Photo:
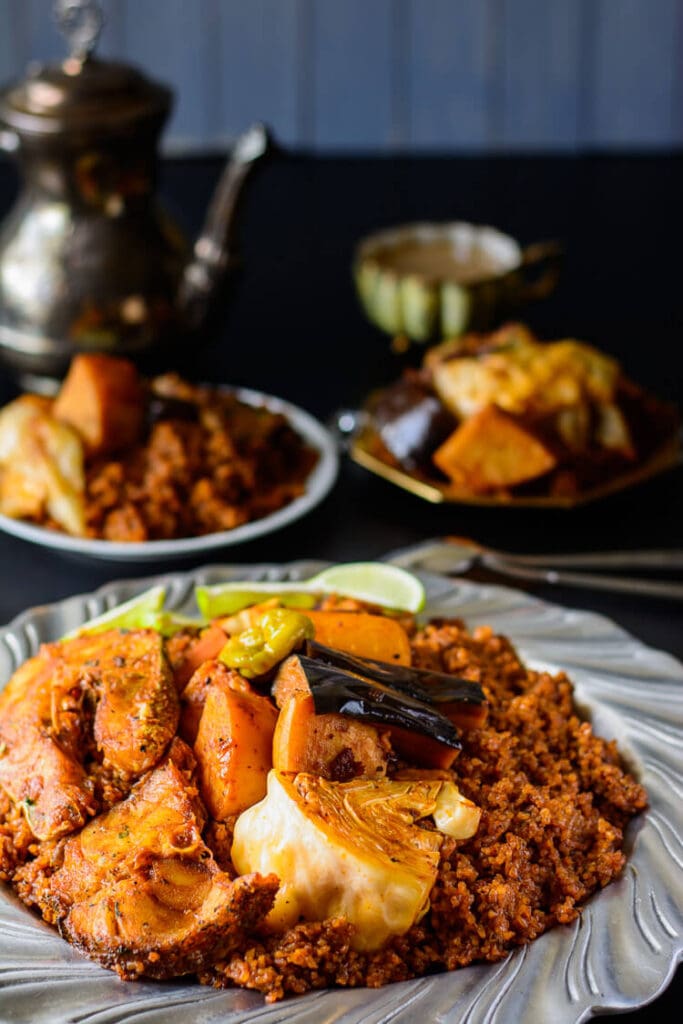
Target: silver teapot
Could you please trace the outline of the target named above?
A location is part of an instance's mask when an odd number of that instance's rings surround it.
[[[60,0],[55,11],[69,42],[70,54],[60,65],[34,68],[0,92],[0,145],[18,161],[24,184],[0,231],[0,356],[27,384],[62,377],[75,352],[99,350],[135,358],[172,351],[173,344],[201,326],[217,285],[231,261],[231,232],[238,195],[251,165],[266,152],[269,142],[264,126],[256,125],[238,139],[212,199],[201,234],[192,247],[157,202],[158,139],[172,106],[172,91],[127,64],[96,59],[93,53],[102,23],[100,9],[90,0]]]

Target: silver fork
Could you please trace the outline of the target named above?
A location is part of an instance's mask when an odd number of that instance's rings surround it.
[[[456,537],[444,537],[429,540],[410,547],[395,551],[386,556],[386,560],[408,569],[439,572],[448,575],[462,574],[478,565],[512,578],[543,582],[549,584],[600,590],[676,600],[683,600],[683,583],[573,571],[575,569],[661,569],[671,570],[683,568],[683,550],[648,550],[593,552],[557,555],[547,554],[536,555],[516,554],[485,547],[468,538]]]

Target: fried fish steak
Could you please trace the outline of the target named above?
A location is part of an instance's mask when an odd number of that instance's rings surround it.
[[[37,656],[26,662],[14,675],[0,697],[0,785],[14,802],[22,808],[33,834],[40,840],[55,839],[79,829],[99,810],[93,781],[88,775],[86,761],[98,760],[128,787],[137,777],[157,764],[175,735],[179,717],[179,702],[160,636],[152,630],[112,631],[44,645]]]
[[[133,787],[129,797],[89,823],[80,833],[64,841],[62,866],[49,879],[49,898],[62,935],[83,952],[128,980],[143,976],[163,978],[204,970],[242,944],[246,933],[270,911],[278,886],[277,876],[252,874],[234,880],[219,868],[201,836],[206,817],[194,783],[195,761],[184,741],[176,738],[164,760]]]
[[[0,785],[15,804],[22,807],[33,834],[41,840],[58,838],[80,828],[97,810],[92,783],[87,777],[77,752],[83,739],[82,692],[67,680],[58,661],[44,648],[40,654],[25,662],[14,675],[0,696]]]
[[[169,665],[164,652],[162,638],[153,630],[110,630],[99,634],[79,636],[47,647],[72,675],[74,683],[90,690],[95,702],[93,736],[105,766],[133,779],[158,764],[175,734],[179,718],[179,701]]]

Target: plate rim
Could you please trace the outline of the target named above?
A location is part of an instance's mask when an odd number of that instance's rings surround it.
[[[589,900],[577,922],[567,928],[557,926],[496,964],[480,964],[378,989],[332,989],[274,1004],[272,1021],[311,1022],[310,1007],[324,997],[327,1021],[361,1024],[372,1011],[389,1008],[392,1021],[410,1024],[416,1011],[448,1023],[497,1024],[516,1015],[523,1022],[551,1018],[559,1024],[578,1024],[601,1012],[639,1009],[663,992],[683,955],[683,906],[657,908],[661,927],[656,936],[637,895],[643,860],[655,857],[650,845],[665,824],[675,841],[675,853],[665,846],[652,865],[658,872],[644,876],[662,897],[662,868],[669,870],[683,850],[683,806],[673,801],[667,822],[671,772],[683,783],[683,664],[669,654],[646,645],[604,615],[554,604],[508,586],[477,583],[421,572],[428,589],[427,615],[448,604],[450,614],[460,614],[472,625],[496,617],[513,625],[501,627],[532,667],[565,668],[574,685],[578,703],[603,725],[624,714],[624,692],[630,695],[636,723],[618,741],[627,758],[636,756],[641,741],[654,747],[667,775],[664,782],[646,782],[651,803],[629,834],[630,855],[623,876]],[[215,1021],[221,1010],[232,1023],[272,1020],[259,995],[238,989],[219,992],[196,985],[174,986],[142,981],[122,991],[114,976],[77,955],[3,887],[0,899],[0,932],[5,932],[5,944],[40,939],[39,985],[53,981],[74,967],[72,996],[61,1017],[52,1001],[47,1016],[17,1016],[16,1021],[66,1022],[83,994],[117,986],[117,997],[99,1005],[94,1017],[103,1024],[114,1024],[123,1009],[127,1020],[163,1024],[184,1021],[183,1009],[191,999],[198,1022]],[[328,564],[317,559],[278,564],[211,564],[193,570],[111,581],[96,590],[23,611],[0,631],[0,689],[7,680],[7,659],[16,664],[32,652],[40,641],[158,582],[168,585],[170,606],[185,606],[196,582],[212,582],[220,578],[303,578]],[[642,714],[634,702],[644,680],[666,723],[653,733],[652,713]],[[598,960],[607,954],[614,946],[629,960],[603,977]],[[46,942],[58,943],[53,975],[45,961]],[[14,940],[12,930],[21,919],[29,940]],[[592,647],[603,651],[601,667],[591,667]],[[565,643],[578,655],[575,662],[567,662]],[[12,993],[11,983],[4,991],[6,1000]],[[594,952],[589,942],[602,942]]]
[[[253,407],[265,407],[273,412],[283,414],[305,442],[318,452],[319,459],[307,478],[305,492],[281,508],[260,518],[249,521],[232,529],[191,537],[130,543],[77,537],[20,519],[16,519],[0,514],[0,529],[6,534],[57,552],[92,559],[138,563],[191,557],[225,547],[247,543],[259,537],[281,529],[305,515],[323,501],[334,485],[339,471],[339,457],[337,445],[332,434],[313,414],[285,399],[247,387],[222,385],[209,385],[233,395]]]

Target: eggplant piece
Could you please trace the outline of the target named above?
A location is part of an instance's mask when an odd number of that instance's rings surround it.
[[[359,676],[304,655],[298,656],[312,695],[317,715],[336,713],[366,721],[419,733],[456,750],[462,749],[458,730],[449,719],[430,704],[384,683]]]
[[[306,652],[308,656],[349,672],[360,675],[406,694],[419,701],[435,704],[457,702],[478,705],[486,705],[486,699],[482,687],[477,683],[444,673],[354,656],[325,646],[314,641],[307,641]]]
[[[381,392],[372,408],[372,412],[375,428],[384,445],[403,467],[409,470],[421,469],[434,474],[434,468],[431,462],[431,455],[457,427],[457,420],[434,393],[415,375],[407,375]]]

